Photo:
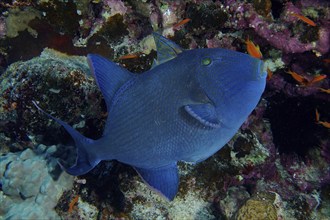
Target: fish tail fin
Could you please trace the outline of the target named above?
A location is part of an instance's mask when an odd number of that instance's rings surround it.
[[[63,170],[64,170],[71,175],[78,176],[78,175],[82,175],[88,172],[96,166],[100,161],[99,159],[96,159],[91,156],[87,151],[95,141],[84,136],[77,131],[65,122],[61,120],[54,117],[46,112],[37,105],[35,101],[32,101],[36,108],[40,111],[45,114],[50,118],[54,120],[65,128],[68,133],[70,134],[74,141],[77,148],[77,154],[76,163],[72,166],[68,168],[64,167],[62,163],[58,161],[58,163]]]

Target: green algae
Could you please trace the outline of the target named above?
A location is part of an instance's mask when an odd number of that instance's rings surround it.
[[[21,31],[27,30],[32,36],[37,37],[38,34],[37,31],[29,26],[29,23],[33,20],[37,18],[41,18],[41,12],[31,7],[28,7],[24,9],[14,8],[8,10],[8,15],[6,19],[6,23],[7,29],[6,36],[10,38],[13,38],[18,36]]]

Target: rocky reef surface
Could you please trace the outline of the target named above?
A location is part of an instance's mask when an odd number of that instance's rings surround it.
[[[277,1],[199,1],[195,0],[175,1],[118,0],[68,1],[57,0],[41,1],[17,1],[6,0],[0,2],[0,119],[0,219],[35,219],[41,216],[50,219],[277,219],[326,219],[330,214],[330,151],[329,128],[320,122],[329,122],[329,59],[330,9],[329,2],[320,0]],[[146,186],[132,168],[114,161],[103,162],[88,174],[74,178],[62,171],[55,161],[62,160],[69,164],[74,161],[74,149],[71,138],[60,126],[37,111],[31,101],[36,102],[49,113],[69,123],[86,136],[95,139],[101,136],[107,114],[103,99],[89,71],[85,55],[89,53],[98,53],[139,74],[150,68],[155,52],[151,35],[152,31],[158,31],[186,49],[221,47],[246,52],[246,38],[259,45],[265,62],[272,73],[267,82],[267,88],[259,104],[233,139],[217,153],[207,160],[197,165],[179,163],[181,181],[178,195],[171,203],[158,196]],[[300,76],[295,78],[287,73],[292,70]],[[295,14],[311,19],[314,23],[308,22]],[[322,75],[328,77],[310,83]],[[319,120],[315,117],[316,108],[319,113]]]

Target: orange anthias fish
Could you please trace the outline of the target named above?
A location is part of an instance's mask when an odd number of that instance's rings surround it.
[[[306,86],[309,82],[309,80],[293,71],[289,70],[287,73],[291,75],[299,84]]]
[[[316,26],[316,23],[310,19],[302,15],[296,13],[292,13],[292,15],[296,17],[300,20],[308,24],[308,25],[315,26]]]
[[[330,94],[330,89],[327,89],[319,88],[319,90],[328,94]]]
[[[254,44],[251,40],[247,39],[245,42],[247,47],[247,51],[249,55],[253,57],[258,59],[262,59],[263,57],[261,52],[259,46]]]
[[[79,195],[76,195],[71,201],[69,204],[69,207],[68,211],[70,214],[73,210],[79,199]]]
[[[330,122],[324,121],[320,121],[320,115],[317,109],[315,109],[316,123],[321,125],[327,128],[330,128]]]
[[[310,80],[304,77],[293,71],[289,70],[287,73],[291,75],[300,85],[306,86],[310,86],[325,79],[326,77],[327,79],[327,75],[318,75],[314,77],[314,78]]]
[[[174,25],[173,26],[174,31],[175,30],[179,30],[181,27],[182,26],[189,22],[191,19],[189,18],[185,18],[187,19],[184,19],[176,24]]]
[[[268,68],[267,69],[267,76],[266,80],[270,80],[272,77],[273,76],[273,72]]]
[[[132,54],[124,55],[118,58],[119,60],[132,59],[139,58],[140,56],[140,54],[136,53],[134,54]]]
[[[311,81],[310,79],[309,84],[313,84],[320,81],[325,80],[323,79],[327,78],[327,75],[317,75],[319,76],[315,76]]]

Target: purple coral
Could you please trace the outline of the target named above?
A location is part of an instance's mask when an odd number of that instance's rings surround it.
[[[122,15],[123,15],[124,13],[125,15],[128,10],[129,9],[125,6],[124,2],[123,2],[119,0],[104,0],[104,5],[110,7],[111,11],[112,16],[113,15],[118,13]]]
[[[289,28],[288,30],[287,24],[292,24],[290,23],[296,22],[297,18],[289,15],[295,13],[300,13],[301,10],[290,2],[286,4],[282,13],[282,17],[278,20],[282,22],[274,21],[270,21],[257,13],[251,3],[238,3],[227,5],[233,15],[230,20],[231,20],[230,24],[236,24],[237,29],[253,28],[256,33],[274,47],[281,50],[286,53],[301,53],[307,51],[316,50],[323,54],[327,53],[329,50],[329,25],[326,19],[321,21],[319,26],[318,39],[316,44],[309,42],[302,42],[300,39],[300,34],[293,34]]]

